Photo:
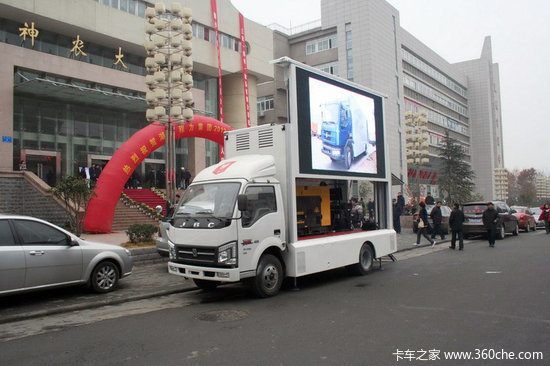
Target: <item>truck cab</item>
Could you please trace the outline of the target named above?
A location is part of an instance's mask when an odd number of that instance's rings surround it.
[[[268,155],[248,155],[229,159],[219,164],[204,170],[197,176],[178,204],[171,222],[171,226],[167,232],[170,249],[170,272],[192,278],[200,288],[214,288],[222,282],[232,282],[255,276],[260,255],[266,252],[271,253],[283,262],[282,253],[286,246],[286,228],[284,206],[280,184],[274,176],[276,167],[273,157]],[[268,269],[270,276],[283,276],[282,265],[280,269],[275,267]],[[277,290],[268,286],[264,291]]]

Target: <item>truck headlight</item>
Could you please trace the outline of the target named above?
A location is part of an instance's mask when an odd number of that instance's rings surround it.
[[[173,260],[177,259],[177,254],[176,247],[173,243],[169,242],[168,241],[169,249],[169,260]]]
[[[339,149],[332,149],[332,154],[335,156],[340,156],[341,154],[341,153]]]
[[[235,242],[230,242],[219,247],[218,250],[218,263],[221,264],[232,265],[236,265],[237,263],[237,243]]]

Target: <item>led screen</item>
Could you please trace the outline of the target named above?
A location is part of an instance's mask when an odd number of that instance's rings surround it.
[[[382,118],[382,101],[380,97],[329,78],[302,69],[296,68],[297,82],[300,165],[300,172],[305,173],[350,176],[385,177]]]

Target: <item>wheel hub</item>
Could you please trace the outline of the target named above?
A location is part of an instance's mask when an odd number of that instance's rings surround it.
[[[264,270],[263,275],[264,284],[266,288],[271,289],[275,287],[278,281],[278,276],[279,278],[278,272],[276,267],[272,265],[268,265]]]
[[[97,278],[96,280],[99,287],[103,289],[108,289],[113,286],[115,278],[115,272],[113,268],[107,267],[103,267],[99,272],[98,270]]]

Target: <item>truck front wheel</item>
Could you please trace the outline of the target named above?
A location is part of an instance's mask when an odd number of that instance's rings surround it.
[[[368,243],[364,243],[361,248],[359,255],[359,262],[353,267],[353,271],[356,275],[360,275],[362,276],[368,274],[372,270],[374,262],[374,255],[372,249]]]
[[[283,272],[281,263],[279,259],[273,255],[269,254],[265,254],[261,258],[258,265],[255,277],[252,282],[252,289],[257,296],[264,298],[276,295],[280,290],[283,280]]]
[[[203,290],[208,291],[215,290],[220,283],[219,281],[213,281],[197,279],[193,279],[193,283],[194,282],[196,286]]]
[[[344,157],[344,161],[346,170],[350,169],[352,162],[353,159],[352,154],[351,146],[349,145],[347,145],[344,150],[345,154]]]

